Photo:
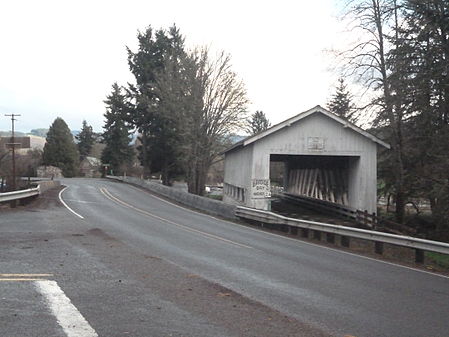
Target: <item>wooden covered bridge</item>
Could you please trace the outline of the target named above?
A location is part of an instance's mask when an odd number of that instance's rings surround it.
[[[376,212],[377,190],[377,146],[389,148],[388,144],[365,131],[319,106],[316,106],[260,133],[240,141],[225,152],[224,201],[230,203],[261,209],[270,209],[270,184],[271,180],[270,163],[277,162],[283,163],[283,189],[289,193],[327,201],[363,210],[367,210],[371,213]]]

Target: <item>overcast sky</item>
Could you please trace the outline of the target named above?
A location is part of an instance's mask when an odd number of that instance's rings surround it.
[[[136,49],[136,33],[148,26],[167,28],[174,23],[181,29],[188,46],[208,45],[231,54],[234,69],[246,84],[251,105],[249,111],[263,110],[273,124],[319,104],[324,106],[333,92],[338,74],[330,70],[334,59],[324,51],[338,46],[343,30],[337,19],[340,0],[301,1],[297,0],[257,1],[232,0],[224,1],[203,0],[142,1],[138,0],[116,1],[60,1],[3,1],[0,25],[0,130],[10,130],[10,121],[4,114],[16,113],[22,115],[17,123],[17,131],[28,131],[34,128],[47,128],[57,116],[62,117],[72,129],[80,129],[83,118],[98,132],[102,130],[105,96],[109,93],[113,82],[123,85],[133,80],[129,71],[125,46]]]

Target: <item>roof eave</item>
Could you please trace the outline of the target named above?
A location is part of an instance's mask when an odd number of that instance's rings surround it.
[[[235,149],[240,146],[244,147],[261,139],[286,127],[288,127],[294,123],[318,111],[336,121],[344,126],[349,128],[358,133],[364,136],[374,142],[388,149],[391,148],[389,144],[383,141],[364,130],[334,114],[321,107],[322,106],[318,105],[300,114],[294,116],[263,131],[255,135],[247,137],[247,138],[235,144],[232,147],[222,152],[225,153]]]

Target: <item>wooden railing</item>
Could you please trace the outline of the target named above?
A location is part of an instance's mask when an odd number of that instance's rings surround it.
[[[402,224],[396,223],[383,217],[379,217],[375,213],[371,213],[353,208],[343,205],[309,197],[297,195],[289,193],[280,193],[275,195],[282,199],[290,202],[299,204],[307,208],[315,210],[340,217],[347,218],[354,220],[356,224],[364,228],[374,230],[391,233],[393,234],[415,236],[417,233],[416,229],[410,227]]]
[[[404,235],[415,236],[417,233],[416,229],[410,227],[405,225],[394,222],[383,217],[378,217],[375,213],[371,214],[366,211],[356,210],[356,222],[361,225],[371,228],[375,230],[387,232],[400,235]]]

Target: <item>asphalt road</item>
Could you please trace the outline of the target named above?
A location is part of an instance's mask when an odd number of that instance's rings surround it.
[[[62,193],[62,199],[74,212],[62,206],[54,195],[45,200],[45,206],[0,213],[0,273],[49,273],[47,278],[55,281],[99,336],[384,336],[388,337],[435,336],[449,336],[449,278],[358,256],[221,220],[177,206],[130,185],[98,179],[64,179],[63,184],[69,187]],[[0,281],[0,336],[64,336],[68,333],[58,325],[32,281]]]

